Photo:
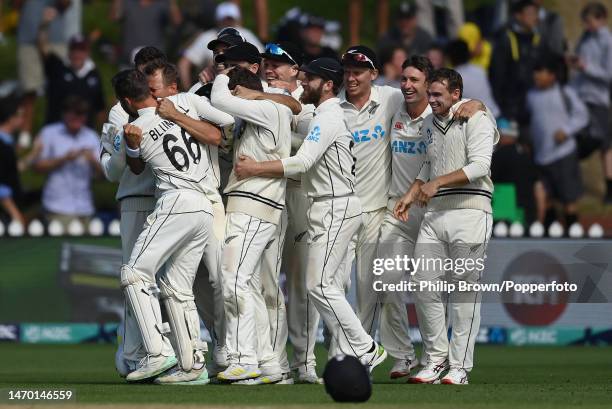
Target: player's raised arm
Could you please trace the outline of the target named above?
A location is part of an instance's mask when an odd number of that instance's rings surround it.
[[[211,94],[211,102],[214,107],[235,117],[241,118],[250,123],[267,128],[278,120],[278,106],[270,101],[248,100],[232,95],[230,88],[234,89],[234,81],[230,82],[230,77],[225,74],[219,74],[215,79]],[[230,74],[233,77],[239,77],[244,71],[240,68],[234,68]],[[257,83],[253,82],[252,87],[256,88],[258,85],[260,91],[262,90],[261,83]]]
[[[158,106],[156,112],[161,117],[177,124],[200,142],[206,144],[218,146],[221,142],[222,138],[221,130],[216,126],[206,121],[199,120],[191,117],[179,111],[173,103],[173,102],[166,98],[157,101]]]

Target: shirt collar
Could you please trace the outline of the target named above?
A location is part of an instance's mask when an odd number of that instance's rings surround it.
[[[432,113],[431,107],[428,103],[427,105],[423,112],[417,117],[416,118],[412,118],[408,112],[407,112],[405,103],[402,103],[402,107],[400,111],[402,115],[406,116],[410,121],[416,121],[421,120],[428,116]]]
[[[14,141],[13,140],[12,136],[2,131],[0,131],[0,141],[1,141],[8,145],[12,146]]]
[[[138,116],[151,115],[155,114],[156,108],[157,107],[145,107],[147,108],[142,108],[137,111],[138,112]]]
[[[336,97],[332,98],[330,98],[324,101],[323,103],[316,107],[315,112],[317,114],[325,111],[331,108],[331,107],[340,103],[340,99]]]

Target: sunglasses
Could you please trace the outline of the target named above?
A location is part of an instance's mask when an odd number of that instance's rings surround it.
[[[265,51],[265,52],[273,55],[279,56],[283,56],[284,55],[289,58],[294,65],[298,65],[297,64],[292,56],[278,45],[273,43],[266,44]]]
[[[375,65],[371,59],[364,54],[357,51],[351,50],[350,50],[343,54],[341,58],[343,63],[348,60],[354,61],[357,62],[364,62],[370,64],[372,68],[376,68]]]

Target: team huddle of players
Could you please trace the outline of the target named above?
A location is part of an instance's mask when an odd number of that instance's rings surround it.
[[[117,371],[129,381],[153,380],[159,384],[205,385],[214,376],[221,382],[252,385],[276,383],[318,383],[314,350],[320,317],[325,323],[329,356],[353,355],[371,370],[391,355],[395,361],[390,377],[406,377],[419,363],[409,336],[405,301],[400,293],[377,293],[373,287],[373,258],[405,254],[423,257],[482,257],[491,232],[489,167],[496,134],[494,121],[481,102],[461,100],[462,78],[450,69],[434,71],[426,57],[414,56],[405,61],[401,89],[371,84],[377,75],[376,53],[364,46],[351,46],[339,61],[322,57],[303,66],[298,48],[289,43],[268,44],[262,54],[234,29],[225,29],[208,45],[216,63],[187,94],[177,92],[177,71],[155,47],[145,47],[135,56],[135,68],[119,72],[112,80],[117,100],[103,129],[101,162],[107,179],[119,182],[117,198],[120,203],[123,262],[120,282],[127,303],[116,360]],[[424,345],[423,368],[408,379],[412,382],[466,384],[479,325],[480,303],[477,293],[459,294],[449,301],[432,292],[413,295]],[[445,274],[433,271],[394,272],[384,278],[399,281],[409,272],[415,280],[442,280]],[[205,362],[207,346],[200,338],[200,317],[213,338],[212,362]],[[344,296],[352,284],[356,287],[357,302],[354,310]],[[452,279],[477,281],[483,271],[473,271]],[[287,307],[279,278],[281,270],[286,273]],[[285,353],[288,339],[294,347],[291,358]],[[352,262],[356,262],[356,281],[351,283]],[[450,341],[445,333],[450,321],[453,330]],[[372,338],[378,329],[380,344]]]

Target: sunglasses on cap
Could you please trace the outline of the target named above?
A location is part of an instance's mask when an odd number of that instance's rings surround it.
[[[246,42],[246,40],[242,35],[238,29],[231,27],[226,27],[218,32],[217,34],[217,38],[221,37],[222,36],[228,36],[228,35],[240,37],[243,41],[244,42]]]
[[[265,47],[265,53],[278,56],[283,56],[283,55],[290,59],[293,64],[297,66],[297,64],[292,56],[277,44],[273,43],[268,43]]]
[[[342,55],[341,59],[343,63],[348,60],[356,62],[362,62],[370,64],[372,68],[376,68],[374,63],[373,62],[369,57],[364,54],[354,50],[350,50],[348,51]]]

